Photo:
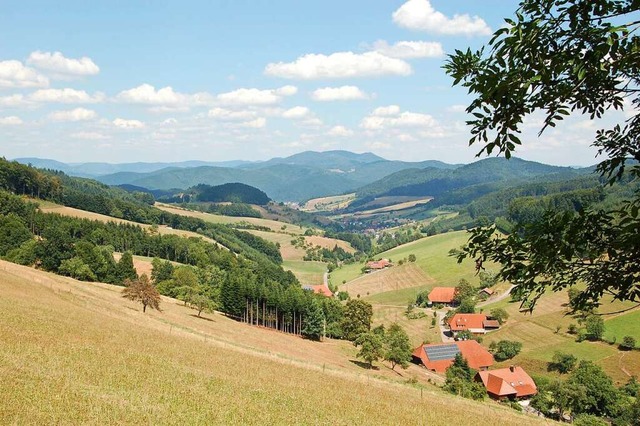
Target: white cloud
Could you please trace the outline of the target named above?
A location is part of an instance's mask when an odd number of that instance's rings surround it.
[[[346,137],[353,135],[353,131],[341,125],[337,125],[330,129],[327,133],[327,135],[331,136]]]
[[[97,117],[97,115],[95,111],[82,108],[75,108],[77,109],[70,110],[56,111],[49,114],[49,118],[55,121],[82,121],[91,120]]]
[[[317,128],[323,125],[324,124],[322,120],[316,117],[311,117],[301,122],[304,126]]]
[[[310,111],[307,107],[297,106],[283,112],[281,117],[292,119],[298,119],[307,117],[310,115]]]
[[[258,118],[254,120],[242,123],[243,128],[244,127],[255,128],[263,128],[265,127],[267,122],[265,118],[261,117]]]
[[[374,110],[371,115],[381,117],[391,116],[395,116],[399,114],[400,112],[400,107],[397,105],[390,105],[386,107],[379,107]]]
[[[282,87],[274,90],[277,95],[284,96],[290,96],[294,95],[298,92],[298,88],[295,86],[289,85],[287,85]]]
[[[412,74],[412,68],[408,63],[402,60],[388,57],[377,52],[369,52],[358,54],[349,51],[334,53],[330,55],[318,54],[308,54],[300,57],[293,62],[287,63],[281,62],[268,64],[264,71],[266,75],[284,78],[308,80],[317,79],[327,79],[365,77],[392,75],[406,76]]]
[[[169,86],[160,89],[156,91],[155,87],[148,84],[142,84],[140,86],[127,90],[121,92],[117,95],[117,99],[124,102],[146,104],[179,104],[183,102],[185,96],[176,92]]]
[[[271,89],[263,90],[252,88],[242,88],[226,93],[220,94],[216,97],[218,101],[224,104],[237,105],[272,105],[280,102],[284,96],[291,96],[297,93],[297,88],[293,86],[284,86],[277,89]]]
[[[100,133],[96,132],[78,132],[70,135],[72,138],[86,140],[102,140],[109,139],[110,137]]]
[[[135,129],[144,128],[145,124],[142,122],[138,120],[128,120],[120,118],[115,118],[117,119],[113,120],[113,124],[117,127],[127,129]]]
[[[445,35],[464,35],[468,36],[485,35],[489,35],[493,32],[483,19],[477,16],[472,17],[467,14],[460,15],[456,14],[451,19],[440,12],[436,11],[428,0],[409,0],[393,13],[393,21],[399,26],[410,29],[424,31],[436,34]]]
[[[314,91],[311,96],[313,100],[320,101],[354,100],[368,99],[368,95],[355,86],[342,86],[340,87],[330,87],[320,88]]]
[[[0,117],[0,125],[19,125],[23,124],[23,120],[16,116],[8,116],[6,117]]]
[[[171,126],[176,124],[179,122],[174,118],[167,118],[169,119],[165,119],[162,123],[162,125]]]
[[[385,40],[378,40],[373,44],[372,49],[388,57],[403,59],[426,58],[438,58],[444,56],[444,51],[441,43],[437,42],[413,41],[400,41],[390,46]]]
[[[375,149],[384,150],[391,149],[392,146],[388,143],[384,142],[372,142],[374,143],[369,143],[368,145],[370,149]]]
[[[402,142],[413,142],[417,140],[414,136],[407,134],[401,134],[397,136],[397,139]]]
[[[47,52],[35,51],[30,54],[27,63],[37,68],[50,72],[55,76],[60,78],[80,76],[95,75],[99,73],[100,69],[90,58],[84,57],[77,59],[65,58],[61,52]]]
[[[373,113],[362,120],[360,126],[367,130],[383,130],[389,128],[416,128],[432,130],[437,129],[440,133],[442,130],[438,122],[431,115],[406,111],[401,113],[392,115],[390,114],[385,115],[375,114],[382,108],[378,108]]]
[[[235,111],[223,108],[217,107],[212,109],[208,111],[208,116],[217,120],[224,121],[243,121],[248,120],[256,116],[256,112],[252,111],[242,110],[244,111]]]
[[[15,107],[26,106],[31,103],[26,99],[24,95],[20,94],[15,94],[10,96],[0,97],[0,107]]]
[[[156,90],[154,86],[147,84],[142,84],[140,86],[120,92],[115,98],[119,101],[127,103],[166,106],[170,106],[178,108],[183,107],[187,107],[193,105],[207,105],[212,103],[213,97],[209,94],[205,92],[193,94],[185,94],[174,91],[172,87],[169,86]],[[167,109],[157,111],[165,112]]]
[[[105,99],[105,95],[99,91],[92,96],[85,91],[77,90],[69,88],[64,89],[44,89],[38,90],[28,96],[29,100],[37,102],[54,103],[97,103],[101,102]]]
[[[48,78],[40,74],[33,69],[25,66],[19,61],[13,60],[8,60],[4,61],[0,61],[0,88],[33,88],[46,87],[50,84]]]

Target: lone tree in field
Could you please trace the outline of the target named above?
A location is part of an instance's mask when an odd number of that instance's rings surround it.
[[[365,360],[369,365],[369,369],[371,369],[373,361],[379,360],[383,355],[383,341],[379,334],[373,331],[368,331],[370,332],[363,333],[355,340],[354,344],[360,348],[360,349],[356,356]]]
[[[596,169],[608,185],[640,178],[640,114],[634,114],[640,105],[640,42],[637,0],[522,0],[514,19],[506,19],[506,25],[495,32],[487,49],[459,51],[450,56],[444,68],[454,80],[454,85],[463,85],[474,98],[467,109],[472,136],[469,142],[483,145],[478,155],[497,153],[509,158],[519,144],[524,119],[540,113],[544,119],[538,134],[559,124],[566,116],[583,114],[592,119],[599,119],[609,110],[627,110],[627,117],[617,112],[615,125],[596,131],[592,144],[603,158]],[[575,309],[597,305],[604,294],[609,294],[616,299],[640,302],[640,191],[636,190],[619,205],[600,210],[586,209],[576,213],[548,211],[532,223],[519,223],[507,238],[497,235],[495,226],[474,229],[467,244],[458,255],[458,261],[468,258],[493,261],[501,265],[498,279],[515,283],[524,303],[532,309],[535,302],[546,289],[561,290],[581,281],[587,285],[575,298]]]
[[[396,365],[400,365],[404,370],[408,367],[411,360],[411,354],[412,350],[409,338],[404,329],[398,323],[393,323],[385,333],[385,340],[386,346],[384,354],[384,359],[392,364],[392,370],[394,370]]]
[[[159,293],[149,280],[146,274],[142,274],[140,277],[134,280],[127,279],[124,283],[125,287],[122,292],[123,297],[133,301],[137,301],[143,304],[143,312],[146,312],[147,305],[148,306],[153,309],[160,311],[160,304],[161,298]]]

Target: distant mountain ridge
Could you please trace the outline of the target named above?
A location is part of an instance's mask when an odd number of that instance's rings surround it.
[[[25,158],[16,160],[33,166],[60,170],[72,176],[91,177],[109,185],[132,185],[156,191],[178,188],[184,189],[203,184],[215,186],[229,183],[238,182],[253,186],[265,192],[269,197],[279,201],[302,201],[312,198],[339,194],[354,191],[358,188],[396,172],[410,168],[432,167],[439,169],[452,169],[459,166],[432,160],[419,162],[390,161],[371,153],[360,154],[341,150],[320,152],[308,151],[283,158],[275,158],[262,162],[237,162],[212,163],[200,161],[194,161],[178,163],[134,163],[111,165],[104,163],[66,164],[52,160]],[[111,173],[104,173],[110,170],[116,170]]]

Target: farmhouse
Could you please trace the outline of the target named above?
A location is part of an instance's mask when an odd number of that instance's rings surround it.
[[[429,302],[433,303],[446,304],[450,305],[454,304],[455,287],[434,287],[430,293],[429,292],[428,298]]]
[[[332,297],[334,296],[330,289],[324,284],[320,284],[322,285],[303,285],[303,289],[312,291],[317,294],[320,294],[327,297]]]
[[[379,259],[381,260],[367,262],[366,267],[366,269],[370,271],[373,270],[381,270],[388,267],[392,266],[391,262],[387,259]]]
[[[506,399],[504,398],[515,399],[526,398],[537,394],[537,388],[535,383],[531,377],[520,367],[514,366],[507,368],[500,369],[489,371],[482,371],[478,372],[475,379],[482,382],[490,396],[496,399]]]
[[[467,330],[474,334],[484,334],[489,331],[497,329],[501,326],[497,320],[490,320],[485,314],[459,314],[454,315],[449,322],[449,327],[452,333],[454,334],[461,331]]]
[[[444,373],[449,366],[451,366],[457,354],[461,353],[463,357],[468,363],[470,367],[476,370],[485,370],[494,363],[493,356],[475,340],[470,340],[466,341],[458,341],[453,343],[431,344],[423,344],[416,348],[412,354],[414,362],[423,364],[428,369],[440,373]]]
[[[487,298],[493,295],[494,294],[494,290],[491,289],[487,287],[488,288],[484,288],[478,292],[479,296],[483,297],[487,297]]]

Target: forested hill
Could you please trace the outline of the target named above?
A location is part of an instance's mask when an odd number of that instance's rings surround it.
[[[453,169],[440,169],[430,168],[405,170],[395,173],[362,188],[357,191],[357,200],[350,205],[350,209],[355,211],[362,205],[378,197],[389,196],[426,196],[435,197],[432,206],[447,204],[466,204],[483,195],[509,187],[535,181],[541,182],[567,180],[590,173],[591,169],[577,169],[547,165],[515,158],[508,160],[501,158],[489,158]]]
[[[264,192],[254,187],[240,183],[229,183],[224,185],[213,186],[202,184],[197,185],[179,193],[171,196],[159,198],[159,201],[168,202],[180,202],[184,203],[193,202],[201,202],[222,203],[226,202],[233,203],[239,203],[261,205],[267,205],[271,200]]]

